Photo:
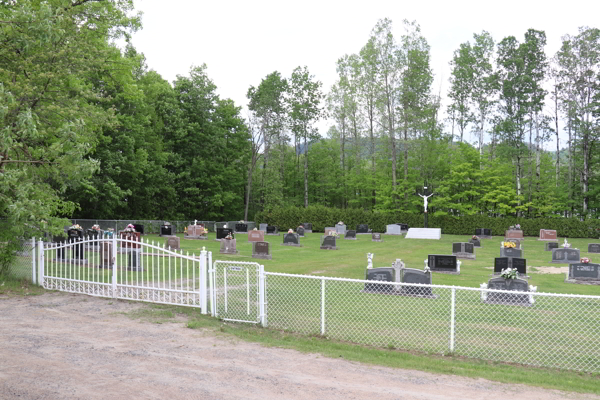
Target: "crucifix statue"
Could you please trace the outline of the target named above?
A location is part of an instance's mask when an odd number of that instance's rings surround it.
[[[421,195],[418,195],[423,198],[424,202],[424,212],[427,213],[428,202],[428,198],[432,196],[433,194],[433,193],[427,196]]]

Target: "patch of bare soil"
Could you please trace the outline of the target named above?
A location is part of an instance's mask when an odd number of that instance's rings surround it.
[[[506,399],[600,399],[598,396],[567,393],[518,385],[501,384],[481,379],[473,379],[367,365],[284,349],[262,347],[258,344],[242,342],[213,332],[187,329],[182,318],[170,323],[157,324],[129,318],[123,313],[146,307],[144,304],[109,300],[80,295],[49,293],[41,296],[29,297],[0,298],[0,398],[7,400],[18,399],[329,399]]]
[[[563,275],[569,272],[569,267],[556,267],[550,266],[532,267],[536,269],[534,270],[529,268],[532,268],[528,266],[528,272],[532,273],[549,274],[563,274]]]

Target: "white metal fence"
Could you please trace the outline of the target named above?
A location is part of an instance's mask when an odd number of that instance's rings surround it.
[[[38,242],[37,248],[45,248],[37,256],[39,283],[50,289],[133,300],[198,307],[204,312],[226,320],[255,323],[278,329],[373,346],[462,356],[504,362],[598,373],[600,369],[600,296],[569,295],[535,292],[520,292],[450,286],[408,284],[265,272],[263,265],[253,262],[217,261],[212,265],[212,253],[204,251],[198,256],[173,251],[151,243],[114,238],[109,240],[91,239],[76,243],[52,244]]]

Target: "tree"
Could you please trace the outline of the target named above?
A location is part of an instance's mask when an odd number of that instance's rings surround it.
[[[456,120],[460,135],[460,140],[462,143],[465,130],[468,124],[474,120],[470,107],[470,100],[472,96],[475,58],[474,53],[469,42],[460,45],[459,49],[455,50],[453,58],[450,64],[452,67],[448,96],[452,101],[448,107],[448,111],[453,115],[453,127]]]
[[[290,82],[289,91],[290,119],[291,128],[296,137],[303,138],[304,142],[303,150],[304,152],[304,206],[308,208],[308,140],[318,137],[317,132],[312,125],[322,117],[322,112],[320,104],[323,97],[321,90],[322,82],[316,81],[306,66],[302,68],[298,67],[293,71]]]

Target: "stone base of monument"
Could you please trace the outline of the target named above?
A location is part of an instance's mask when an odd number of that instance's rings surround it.
[[[569,271],[567,272],[565,282],[570,283],[593,285],[600,285],[600,264],[590,263],[583,263],[580,262],[576,263],[571,263],[569,266]]]
[[[476,257],[475,253],[458,252],[456,253],[452,253],[452,255],[453,255],[460,259],[466,259],[475,260],[476,258]]]
[[[501,273],[497,272],[494,273],[489,275],[490,278],[496,278],[501,277]],[[522,279],[523,279],[527,280],[531,278],[531,276],[522,274],[519,273],[518,277]]]
[[[441,239],[441,228],[409,228],[405,238],[408,239],[430,239],[437,240]]]
[[[207,240],[208,238],[208,236],[207,235],[191,236],[186,236],[188,235],[184,236],[184,239],[204,240]],[[220,242],[220,239],[219,240]]]
[[[320,249],[329,250],[338,250],[338,247],[336,246],[320,246]]]
[[[272,255],[270,254],[253,254],[251,258],[262,259],[272,260]]]
[[[283,243],[280,245],[285,246],[300,247],[304,247],[303,246],[302,244],[290,243]]]
[[[406,286],[401,286],[396,294],[404,296],[424,298],[432,299],[436,299],[440,296],[432,293],[432,288],[428,287]]]

